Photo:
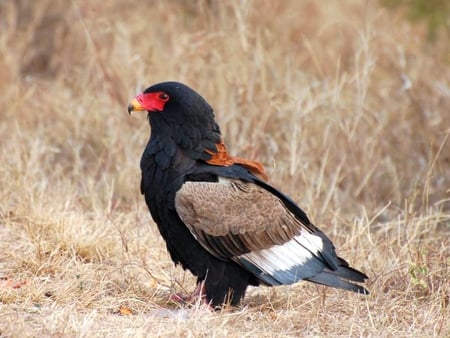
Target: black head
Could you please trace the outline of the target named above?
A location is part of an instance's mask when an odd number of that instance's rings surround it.
[[[151,86],[131,101],[128,107],[128,111],[148,111],[148,115],[152,131],[152,137],[163,137],[172,139],[181,148],[190,153],[200,153],[202,158],[212,157],[204,153],[205,149],[216,152],[216,144],[220,143],[221,139],[220,130],[214,118],[213,110],[206,100],[195,91],[189,87],[179,82],[163,82]]]
[[[151,124],[154,120],[177,121],[176,124],[183,123],[195,123],[199,128],[202,122],[207,124],[215,118],[211,107],[204,98],[191,88],[179,82],[162,82],[149,87],[141,94],[131,101],[128,107],[128,111],[148,111]]]

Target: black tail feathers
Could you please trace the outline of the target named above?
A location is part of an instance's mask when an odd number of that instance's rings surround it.
[[[328,286],[342,289],[347,290],[366,295],[370,292],[362,286],[348,282],[350,281],[362,283],[368,278],[365,274],[355,269],[351,268],[345,260],[339,258],[342,265],[338,266],[338,269],[334,271],[333,270],[325,269],[314,276],[307,279],[309,281]]]

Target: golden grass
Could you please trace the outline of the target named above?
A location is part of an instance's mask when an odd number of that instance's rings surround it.
[[[0,2],[0,77],[2,92],[0,104],[0,336],[106,336],[261,337],[318,335],[323,336],[449,336],[450,224],[450,76],[448,38],[427,44],[425,27],[409,24],[401,14],[384,10],[374,2],[254,1],[198,1],[189,5],[183,1],[121,1],[96,3],[84,0],[62,2],[9,0]],[[166,301],[170,293],[194,289],[194,279],[171,262],[139,192],[139,159],[150,133],[144,115],[126,113],[127,100],[148,85],[165,80],[180,80],[197,89],[213,106],[232,154],[260,159],[266,166],[272,183],[291,195],[334,241],[341,255],[370,276],[368,298],[302,282],[289,287],[250,289],[241,309],[210,314],[199,307],[180,309]]]

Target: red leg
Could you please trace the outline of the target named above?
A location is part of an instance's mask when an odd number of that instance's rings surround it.
[[[206,293],[205,284],[203,280],[202,282],[198,283],[194,291],[189,295],[188,296],[180,294],[177,293],[172,295],[169,297],[169,301],[171,301],[178,304],[193,304],[200,300],[200,305],[204,305],[212,309],[206,297]]]

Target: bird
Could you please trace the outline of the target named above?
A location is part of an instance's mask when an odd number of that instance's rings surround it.
[[[153,84],[129,102],[128,112],[139,111],[146,112],[152,133],[140,160],[141,178],[140,188],[151,215],[165,241],[168,252],[175,265],[180,264],[184,270],[189,270],[197,279],[195,291],[189,296],[175,296],[181,301],[197,299],[215,309],[228,305],[235,307],[241,303],[249,286],[268,286],[289,285],[302,280],[368,295],[368,290],[359,284],[368,280],[367,275],[353,268],[342,258],[338,256],[331,240],[311,222],[306,214],[292,199],[269,183],[263,165],[259,162],[233,156],[229,154],[213,110],[209,103],[191,87],[179,82],[170,81]]]

